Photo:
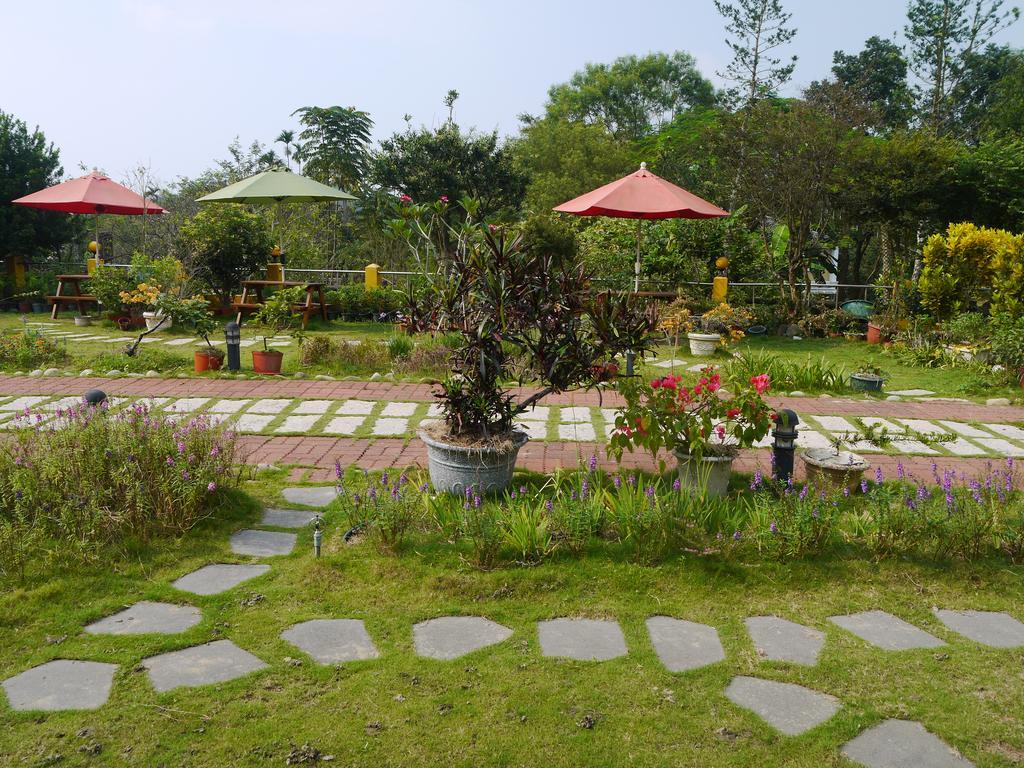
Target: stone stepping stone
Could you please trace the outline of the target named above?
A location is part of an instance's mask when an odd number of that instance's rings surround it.
[[[251,401],[247,399],[243,400],[222,400],[215,403],[208,409],[208,412],[222,414],[235,414]]]
[[[197,341],[197,339],[191,338],[180,338],[164,342],[166,346],[183,346]]]
[[[550,419],[550,406],[533,406],[515,417],[519,420],[546,422]]]
[[[943,646],[944,642],[930,634],[884,611],[875,610],[848,615],[830,617],[830,621],[873,645],[884,650],[894,651],[924,648],[931,648]]]
[[[244,348],[253,347],[256,343],[256,339],[242,339],[239,343],[240,347]]]
[[[275,416],[244,413],[237,420],[234,425],[235,429],[240,432],[255,433],[261,432],[274,420]]]
[[[986,438],[990,438],[991,434],[971,425],[957,422],[940,420],[938,424],[964,437],[970,437],[974,438],[979,437]]]
[[[231,589],[244,582],[267,573],[270,569],[270,565],[260,564],[210,564],[183,576],[172,583],[173,588],[205,596],[217,594]]]
[[[84,401],[81,396],[69,396],[44,404],[41,408],[42,410],[51,411],[55,411],[59,409],[66,409],[82,405]]]
[[[351,399],[346,401],[337,409],[336,413],[340,415],[367,415],[371,413],[375,405],[374,402]]]
[[[835,697],[808,689],[798,685],[737,675],[730,683],[725,692],[726,697],[738,706],[750,710],[784,735],[795,736],[804,733],[832,718],[841,706]]]
[[[538,636],[543,656],[560,657],[588,661],[603,661],[626,655],[627,651],[624,636],[617,621],[603,620],[560,618],[538,622]]]
[[[361,620],[347,619],[321,619],[302,622],[282,631],[281,637],[312,657],[317,663],[327,665],[355,661],[375,659],[380,655]]]
[[[653,363],[651,364],[655,367],[664,368],[672,368],[685,366],[687,361],[671,358],[666,360]]]
[[[986,451],[962,437],[958,437],[955,441],[943,442],[941,445],[944,449],[957,456],[963,456],[984,455]]]
[[[261,520],[261,525],[274,527],[289,528],[301,528],[310,524],[319,514],[308,510],[284,509],[266,509]]]
[[[18,711],[35,710],[49,711],[72,710],[96,710],[108,700],[112,685],[113,676],[118,667],[114,664],[73,660],[54,660],[35,667],[3,681],[2,685],[11,708]]]
[[[230,541],[231,550],[236,554],[260,557],[283,555],[289,554],[294,547],[298,535],[290,533],[275,532],[252,529],[246,529],[237,532],[231,536]]]
[[[562,407],[559,414],[559,418],[562,423],[581,422],[591,422],[591,416],[590,409],[587,407]]]
[[[1002,456],[1010,456],[1017,457],[1024,456],[1024,450],[1019,446],[1013,444],[1004,439],[996,438],[987,439],[977,438],[976,441],[990,450]]]
[[[332,418],[330,422],[324,427],[323,432],[330,434],[341,434],[350,435],[355,433],[362,425],[366,421],[366,416],[340,416]]]
[[[294,414],[326,414],[330,407],[332,401],[328,400],[305,400],[300,402],[292,412]]]
[[[763,658],[773,661],[782,661],[811,666],[816,664],[825,639],[824,632],[774,616],[757,616],[746,618],[745,623],[759,655]]]
[[[507,640],[513,634],[512,629],[482,617],[451,616],[432,619],[415,624],[413,628],[413,638],[416,651],[420,656],[442,660],[452,660],[472,652]]]
[[[710,368],[713,370],[717,370],[718,366],[711,363],[698,363],[688,367],[686,370],[690,372],[698,373],[702,372],[706,368]]]
[[[411,417],[415,412],[419,404],[411,402],[391,402],[384,407],[380,415],[388,417]]]
[[[0,410],[5,411],[20,411],[34,406],[50,399],[50,396],[23,396],[15,399],[0,406]]]
[[[854,424],[842,417],[836,416],[811,416],[823,429],[832,432],[850,433],[858,431]]]
[[[906,454],[924,454],[931,455],[939,453],[920,441],[912,440],[898,440],[891,443],[899,452]]]
[[[544,422],[534,421],[517,421],[516,426],[519,430],[525,432],[531,439],[542,440],[547,440],[548,425]]]
[[[872,426],[880,429],[884,429],[891,434],[900,434],[906,431],[904,427],[884,418],[867,416],[859,419],[866,426]]]
[[[647,619],[646,626],[653,646],[663,665],[671,672],[681,672],[693,670],[725,660],[725,654],[716,629],[706,625],[665,616],[655,616]]]
[[[164,397],[149,397],[147,398],[141,398],[136,401],[136,404],[151,410],[159,407],[170,400],[170,398]]]
[[[181,687],[194,687],[229,681],[268,667],[267,663],[228,640],[219,640],[208,643],[154,656],[142,661],[141,666],[146,669],[156,692],[164,692]]]
[[[908,397],[923,397],[936,394],[932,391],[918,388],[916,389],[912,389],[889,391],[889,394]]]
[[[914,432],[924,435],[941,435],[948,434],[947,431],[940,426],[927,420],[919,419],[912,419],[900,418],[898,421]]]
[[[841,750],[843,755],[850,760],[869,768],[973,768],[973,763],[963,758],[954,750],[919,723],[905,720],[890,719],[865,731],[844,745]]]
[[[998,648],[1014,648],[1024,646],[1024,624],[1005,612],[966,611],[934,609],[935,616],[950,629],[978,643]]]
[[[393,436],[404,435],[408,430],[408,419],[404,418],[378,418],[373,426],[372,432],[374,435],[387,436]]]
[[[291,399],[261,399],[254,403],[248,410],[248,413],[277,414],[284,410],[285,407],[291,403]]]
[[[142,601],[122,611],[87,625],[84,631],[90,634],[128,635],[149,634],[176,634],[186,631],[200,622],[202,617],[199,609],[192,606],[146,601]]]
[[[165,406],[165,410],[180,413],[189,413],[193,412],[209,401],[210,398],[185,398],[177,400],[170,404]]]
[[[574,442],[591,441],[596,440],[596,433],[593,425],[589,423],[563,423],[558,425],[558,433],[561,440]]]
[[[1008,424],[990,424],[986,423],[984,426],[995,433],[1007,438],[1024,441],[1024,429]]]
[[[297,487],[283,488],[282,493],[283,497],[290,503],[322,508],[328,505],[337,495],[337,489],[333,486],[317,486],[315,487]]]
[[[314,426],[320,419],[321,415],[297,415],[286,417],[283,423],[275,429],[275,432],[296,432],[305,433],[311,431]]]
[[[443,416],[443,409],[438,403],[432,403],[428,408],[426,415],[427,418],[438,418]]]

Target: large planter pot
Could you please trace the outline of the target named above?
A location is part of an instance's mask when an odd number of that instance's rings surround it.
[[[718,348],[721,342],[721,336],[718,334],[688,333],[687,335],[691,352],[694,356],[701,357],[712,356]]]
[[[148,331],[152,331],[159,326],[159,330],[164,331],[170,329],[173,323],[173,318],[169,317],[157,312],[144,312],[142,316]]]
[[[502,491],[510,485],[519,449],[530,439],[525,433],[515,430],[510,433],[508,444],[500,448],[463,446],[446,443],[433,437],[422,429],[417,433],[427,447],[429,472],[433,488],[438,491],[463,495],[468,487],[479,493],[493,493]]]
[[[32,301],[19,301],[17,308],[19,313],[26,314],[31,313],[32,309]]]
[[[726,495],[732,470],[732,466],[735,456],[705,456],[698,459],[694,456],[676,451],[675,455],[677,459],[677,471],[681,486],[692,491],[705,491],[707,497],[720,497]]]
[[[254,372],[258,374],[271,375],[279,375],[281,372],[283,357],[283,353],[278,351],[252,351]]]
[[[812,448],[804,451],[799,455],[805,464],[807,481],[819,490],[834,491],[845,489],[853,491],[859,486],[863,473],[871,466],[866,460],[857,454],[845,451],[837,451],[831,448]]]
[[[854,373],[850,375],[850,385],[851,389],[861,391],[881,391],[884,381],[882,377],[873,374],[861,373]]]
[[[880,344],[887,340],[883,332],[882,327],[870,322],[867,325],[866,339],[869,344]]]
[[[91,326],[92,322],[92,318],[88,316],[78,315],[80,316],[75,316],[74,320],[76,327],[84,327]]]
[[[41,302],[33,302],[31,305],[32,313],[44,313],[46,310],[46,305]]]
[[[221,368],[223,361],[223,357],[212,353],[206,350],[199,350],[194,352],[194,368],[195,372],[204,372],[209,370],[215,371]]]

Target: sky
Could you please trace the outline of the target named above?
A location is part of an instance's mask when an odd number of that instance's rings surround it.
[[[459,91],[455,118],[464,127],[515,134],[520,113],[541,113],[549,86],[567,80],[587,62],[609,62],[622,55],[686,50],[715,84],[730,59],[723,24],[711,0],[518,0],[511,2],[456,0],[369,2],[365,0],[59,0],[47,2],[0,0],[0,109],[42,129],[59,148],[66,175],[79,175],[79,166],[99,166],[120,179],[142,164],[159,183],[197,174],[224,156],[231,140],[271,142],[282,129],[297,127],[291,113],[300,106],[355,106],[370,113],[378,140],[404,128],[407,113],[416,125],[437,126],[445,117],[444,96],[451,87]],[[788,95],[828,73],[834,49],[856,52],[871,34],[899,40],[906,7],[900,0],[783,0],[798,32],[791,51],[800,57]],[[1024,21],[997,39],[1016,46],[1024,46]]]

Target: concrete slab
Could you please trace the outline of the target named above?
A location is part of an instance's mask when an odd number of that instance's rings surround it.
[[[2,685],[11,708],[18,711],[95,710],[108,700],[117,665],[97,662],[72,660],[54,660],[35,667],[5,680]]]
[[[627,650],[623,634],[617,622],[609,620],[599,620],[561,618],[538,622],[538,636],[543,656],[592,661],[603,661],[626,655]]]
[[[230,539],[230,547],[235,554],[262,557],[285,555],[290,553],[293,549],[298,535],[291,533],[273,532],[254,529],[244,529],[233,534]]]
[[[646,626],[653,646],[660,660],[670,672],[681,672],[700,668],[724,660],[725,654],[716,629],[710,626],[665,616],[655,616],[647,619]]]
[[[460,616],[450,616],[437,618],[417,623],[413,628],[413,637],[416,651],[419,655],[430,658],[444,660],[451,660],[472,652],[504,641],[512,635],[512,629],[482,617]]]
[[[854,762],[869,768],[973,768],[973,763],[965,759],[936,736],[928,731],[918,722],[890,719],[865,731],[844,745],[841,750],[843,755]]]
[[[292,401],[289,399],[262,399],[257,401],[248,409],[250,413],[273,414],[280,414]]]
[[[374,435],[389,436],[397,436],[407,434],[409,426],[407,418],[378,418],[373,425],[372,431]]]
[[[934,392],[926,389],[915,388],[915,389],[898,390],[894,391],[889,391],[889,394],[908,397],[922,397],[936,394]]]
[[[178,413],[190,413],[195,411],[201,407],[210,400],[210,398],[200,397],[194,398],[182,398],[166,405],[165,410]]]
[[[750,677],[738,676],[731,681],[725,692],[726,697],[736,705],[751,711],[783,734],[793,736],[801,734],[832,718],[841,706],[835,697],[792,684]]]
[[[746,618],[745,624],[759,654],[763,658],[774,661],[783,661],[805,665],[815,665],[825,639],[824,633],[815,629],[774,616],[757,616]]]
[[[992,435],[978,428],[971,425],[957,422],[943,420],[939,420],[938,424],[964,437],[979,437],[990,438]]]
[[[516,421],[516,425],[520,430],[525,432],[531,439],[540,440],[547,440],[548,427],[547,423],[538,421]]]
[[[1024,624],[1005,612],[993,612],[966,610],[950,610],[934,609],[935,615],[950,629],[978,643],[997,648],[1014,648],[1024,646]]]
[[[283,497],[290,503],[322,508],[328,505],[337,496],[337,489],[333,486],[319,486],[317,487],[299,487],[283,488],[282,493]]]
[[[285,418],[281,425],[276,428],[274,432],[281,433],[293,432],[302,433],[309,433],[322,416],[316,415],[290,415]]]
[[[306,621],[282,631],[281,637],[312,657],[319,664],[338,664],[354,661],[374,659],[379,657],[379,653],[365,628],[363,621],[351,619],[322,619]]]
[[[195,687],[233,680],[268,667],[262,660],[239,647],[229,640],[220,640],[176,651],[162,654],[142,660],[141,666],[146,669],[156,692],[163,692],[182,687]]]
[[[261,521],[261,525],[274,527],[289,528],[301,528],[310,524],[319,514],[308,510],[284,509],[265,509]]]
[[[260,564],[245,565],[241,564],[210,564],[183,576],[171,584],[174,588],[200,595],[209,595],[218,594],[233,588],[239,584],[267,573],[270,569],[270,565]]]
[[[836,416],[815,416],[811,417],[825,430],[830,432],[853,433],[859,431],[853,423],[842,417]]]
[[[328,434],[341,434],[350,435],[355,433],[362,425],[366,421],[366,416],[340,416],[332,418],[330,422],[324,427],[323,431]]]
[[[983,425],[988,429],[1006,438],[1020,441],[1024,441],[1024,429],[1013,425],[1007,424],[987,423]]]
[[[883,650],[895,651],[923,648],[942,647],[945,643],[932,635],[886,612],[879,610],[873,610],[850,615],[829,617],[831,622]]]
[[[192,606],[146,601],[141,601],[120,612],[85,626],[85,632],[92,634],[131,635],[146,634],[175,634],[183,632],[199,623],[202,617],[199,609]]]
[[[263,431],[275,417],[272,415],[263,415],[244,413],[237,419],[234,425],[235,430],[239,432],[252,433],[258,433]]]
[[[562,423],[583,422],[591,422],[591,413],[589,407],[561,407],[559,415],[559,419]]]
[[[978,438],[975,441],[984,446],[991,451],[1002,456],[1008,456],[1019,457],[1024,456],[1024,449],[1017,445],[1012,444],[1007,440],[999,438],[986,439]]]
[[[327,400],[305,400],[300,402],[292,412],[295,414],[326,414],[328,411],[333,401]]]
[[[550,407],[546,406],[533,406],[517,416],[517,419],[525,421],[536,421],[545,422],[549,420],[550,414]]]
[[[419,404],[412,402],[389,402],[382,410],[380,415],[387,417],[411,417],[415,412]]]
[[[246,399],[241,400],[219,400],[209,407],[208,412],[220,414],[231,414],[236,413],[252,401]]]
[[[340,415],[367,415],[371,413],[375,405],[375,402],[350,399],[341,404],[336,412]]]
[[[591,442],[596,440],[596,432],[592,423],[560,423],[558,426],[558,435],[561,440],[575,442]]]

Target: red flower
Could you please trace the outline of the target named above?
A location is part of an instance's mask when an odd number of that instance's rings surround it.
[[[444,195],[440,196],[439,201],[444,204],[448,204],[449,200],[448,196]]]
[[[407,194],[402,194],[399,199],[400,203],[407,204],[412,202],[412,197]]]
[[[750,379],[750,383],[754,387],[758,394],[763,394],[770,388],[770,379],[768,374],[760,374],[762,375],[755,376]]]
[[[737,417],[741,413],[740,409],[736,408],[730,408],[726,414],[727,418],[732,419]]]
[[[660,379],[655,379],[650,382],[650,385],[652,389],[657,389],[661,387],[662,383]]]

